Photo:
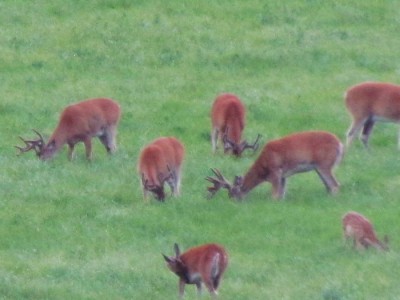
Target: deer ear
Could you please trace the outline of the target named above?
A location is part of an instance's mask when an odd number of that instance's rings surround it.
[[[174,245],[175,255],[176,253],[176,257],[177,259],[180,255],[180,251],[179,247],[177,243],[175,243]]]
[[[241,186],[243,183],[243,177],[241,176],[235,176],[234,182],[234,186]]]
[[[171,263],[173,260],[169,257],[163,254],[162,255],[167,263]]]

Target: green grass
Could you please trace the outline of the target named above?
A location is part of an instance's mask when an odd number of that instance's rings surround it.
[[[397,1],[257,1],[138,1],[116,0],[78,1],[4,1],[0,2],[0,123],[2,139],[0,145],[0,299],[176,299],[178,278],[168,271],[160,253],[173,254],[173,243],[178,242],[183,249],[206,242],[216,242],[225,245],[230,255],[230,263],[220,289],[220,299],[399,299],[399,219],[400,158],[396,147],[397,125],[378,123],[371,139],[371,150],[367,153],[356,140],[335,173],[342,186],[336,197],[328,196],[316,174],[307,173],[289,178],[286,198],[282,201],[271,200],[269,184],[260,185],[241,202],[231,201],[224,191],[207,201],[205,176],[210,175],[209,167],[219,167],[228,178],[245,173],[257,155],[246,154],[240,159],[211,153],[209,113],[213,99],[221,92],[235,92],[245,103],[248,111],[245,135],[250,141],[260,132],[264,141],[300,130],[318,129],[331,131],[344,140],[350,120],[343,103],[343,94],[347,87],[365,80],[398,82],[400,66],[398,58],[400,21]],[[56,125],[60,111],[69,103],[98,96],[112,97],[121,103],[123,112],[118,135],[118,152],[109,158],[98,140],[94,144],[94,161],[86,163],[83,145],[78,145],[76,160],[68,162],[65,148],[50,162],[41,162],[31,153],[16,157],[13,146],[19,143],[18,136],[30,137],[34,127],[49,137]],[[135,167],[141,148],[157,136],[174,135],[184,142],[186,149],[181,198],[167,198],[167,203],[143,202]],[[347,210],[357,210],[373,220],[378,235],[388,234],[391,239],[391,252],[367,251],[358,254],[343,243],[340,219]],[[196,299],[195,287],[187,286],[187,299]]]

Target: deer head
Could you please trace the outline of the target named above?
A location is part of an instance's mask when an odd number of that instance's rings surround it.
[[[167,256],[163,254],[162,254],[164,258],[167,263],[168,268],[179,276],[185,276],[187,272],[187,268],[180,258],[181,252],[177,243],[174,244],[175,257],[173,256]],[[190,282],[190,279],[186,279],[186,281]]]
[[[42,152],[45,145],[45,143],[43,137],[39,132],[34,129],[31,129],[38,135],[39,139],[33,140],[26,140],[20,136],[18,137],[25,143],[25,147],[15,146],[19,151],[20,151],[18,155],[27,152],[31,150],[34,150],[37,156],[40,156]]]
[[[237,156],[240,156],[245,149],[253,149],[253,152],[257,151],[257,150],[259,146],[259,140],[261,136],[262,135],[258,134],[256,139],[253,144],[250,144],[245,140],[238,144],[228,138],[228,132],[229,128],[227,126],[226,129],[224,133],[222,138],[224,146],[224,153],[226,153],[231,150],[233,154]]]
[[[175,252],[175,256],[169,256],[163,255],[169,269],[179,277],[179,297],[183,297],[186,284],[195,284],[199,295],[201,295],[202,285],[203,283],[206,287],[215,300],[218,293],[217,291],[224,272],[228,264],[228,255],[223,246],[214,243],[202,245],[190,248],[181,254],[180,250],[176,242],[174,246]]]
[[[224,177],[218,169],[212,169],[210,170],[214,173],[216,177],[213,177],[209,176],[205,179],[213,184],[213,186],[207,188],[210,194],[208,198],[212,198],[221,188],[224,188],[228,190],[228,194],[230,198],[234,198],[241,199],[242,197],[241,187],[243,183],[243,177],[241,176],[236,176],[234,180],[234,183],[232,184]]]
[[[164,185],[165,182],[174,181],[175,176],[176,176],[174,172],[167,166],[168,170],[168,174],[158,174],[158,176],[159,184],[153,183],[149,183],[149,181],[145,176],[143,172],[142,175],[142,180],[143,188],[148,191],[152,192],[155,196],[156,199],[163,202],[165,198]]]

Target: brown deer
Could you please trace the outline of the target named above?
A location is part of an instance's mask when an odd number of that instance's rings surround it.
[[[334,135],[330,133],[322,131],[307,131],[289,135],[285,137],[268,142],[265,146],[257,159],[246,174],[242,177],[236,176],[233,184],[226,180],[219,170],[211,169],[217,177],[209,177],[205,178],[214,185],[208,188],[211,197],[221,188],[226,188],[230,197],[240,199],[250,191],[262,182],[267,181],[272,184],[272,194],[274,198],[283,198],[285,194],[286,178],[297,173],[315,170],[324,184],[328,192],[334,194],[338,191],[339,185],[332,172],[333,168],[340,162],[343,155],[343,146],[339,139]]]
[[[162,137],[155,140],[145,147],[142,150],[139,157],[138,167],[138,171],[140,175],[144,199],[147,199],[148,192],[153,193],[157,200],[164,201],[165,196],[164,189],[164,182],[168,183],[174,196],[178,196],[180,194],[181,172],[181,167],[185,152],[184,146],[179,140],[174,137]]]
[[[384,242],[381,242],[377,237],[370,221],[366,217],[356,212],[352,211],[345,214],[342,219],[342,223],[344,236],[345,240],[353,239],[353,247],[359,250],[366,249],[371,246],[379,250],[388,250],[388,239],[386,235],[384,238]]]
[[[86,156],[88,160],[92,160],[92,137],[98,137],[106,149],[108,153],[113,153],[116,149],[116,138],[117,128],[121,113],[119,104],[113,100],[105,98],[96,98],[87,100],[67,106],[61,114],[58,125],[46,144],[41,134],[36,131],[40,139],[34,140],[27,140],[20,138],[25,142],[26,148],[16,146],[22,153],[33,149],[41,160],[46,160],[51,159],[66,143],[69,147],[68,158],[72,161],[75,145],[80,142],[84,143],[86,150]]]
[[[217,296],[218,292],[217,291],[221,280],[228,263],[228,255],[225,249],[221,245],[215,244],[207,244],[191,248],[181,254],[179,247],[176,243],[174,246],[175,252],[175,256],[169,257],[163,254],[165,260],[169,269],[179,277],[179,292],[180,298],[184,296],[185,284],[195,284],[199,295],[201,294],[202,286],[203,282],[213,297]]]
[[[241,141],[242,133],[244,129],[245,125],[246,110],[244,105],[236,95],[227,93],[218,96],[214,102],[211,111],[211,116],[212,128],[211,135],[212,149],[215,154],[218,142],[218,137],[223,142],[224,148],[224,153],[231,153],[236,156],[240,156],[245,149],[253,149],[253,152],[257,150],[259,145],[258,143],[260,136],[259,134],[254,144],[249,144],[245,141]]]
[[[368,141],[374,125],[378,121],[382,121],[398,123],[400,122],[400,85],[390,84],[392,83],[368,82],[364,82],[351,87],[347,91],[345,95],[345,103],[348,111],[352,118],[352,123],[347,133],[347,138],[346,147],[349,147],[355,137],[362,129],[361,140],[366,148],[368,147]],[[400,133],[399,131],[398,140],[398,147],[400,150]]]

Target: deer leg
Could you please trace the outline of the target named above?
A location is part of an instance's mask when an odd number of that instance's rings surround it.
[[[319,176],[321,180],[324,184],[328,192],[332,194],[336,194],[338,192],[339,188],[339,184],[336,179],[333,175],[331,169],[328,169],[316,168],[316,171]]]
[[[218,139],[219,131],[215,126],[212,130],[211,135],[212,151],[214,154],[216,151],[217,147],[217,143]]]
[[[108,153],[110,154],[115,152],[117,147],[116,144],[116,133],[117,129],[116,125],[111,125],[105,129],[104,133],[100,136],[99,137],[100,140],[105,147]]]
[[[213,290],[216,296],[218,288],[219,284],[222,274],[220,268],[221,263],[220,258],[221,260],[221,256],[218,252],[218,254],[214,255],[210,272],[210,282]]]
[[[110,149],[108,145],[108,138],[106,134],[105,133],[97,138],[99,138],[99,139],[106,149],[108,153],[110,153]]]
[[[212,296],[213,296],[213,298],[218,295],[217,291],[216,290],[213,283],[213,279],[211,278],[208,280],[204,280],[204,283]]]
[[[145,187],[143,183],[143,181],[144,180],[140,179],[140,184],[142,189],[143,195],[143,200],[147,202],[148,202],[148,191]]]
[[[356,239],[355,239],[355,248],[358,250],[363,250],[367,248],[365,246],[360,240]]]
[[[171,189],[172,195],[177,196],[181,195],[180,194],[181,176],[180,168],[178,168],[174,170],[169,170],[170,174],[167,179],[167,182]]]
[[[368,141],[374,125],[376,123],[371,119],[373,118],[369,118],[365,121],[361,137],[361,141],[362,141],[366,149],[367,147],[368,149]]]
[[[91,138],[89,137],[87,138],[83,141],[85,146],[86,152],[86,157],[90,162],[92,159],[92,147]]]
[[[179,196],[180,194],[181,178],[181,174],[180,169],[178,169],[174,172],[175,186],[175,196]]]
[[[179,282],[179,294],[180,298],[183,298],[184,294],[185,286],[185,281],[182,279],[180,279]]]
[[[143,190],[143,197],[144,201],[148,202],[148,189],[147,191],[144,187]]]
[[[170,186],[171,192],[172,195],[176,196],[178,195],[176,183],[176,175],[174,171],[173,173],[166,181],[169,186]]]
[[[201,296],[202,292],[202,285],[201,281],[197,281],[199,282],[196,282],[197,292],[198,296]]]
[[[110,152],[113,153],[116,151],[117,147],[116,139],[117,135],[117,125],[111,125],[109,128],[109,144]]]
[[[285,195],[286,191],[286,179],[287,178],[283,177],[281,179],[281,190],[280,192],[282,196],[281,195],[282,199]]]
[[[327,177],[323,175],[321,170],[317,169],[316,170],[316,171],[321,180],[329,193],[330,191],[330,185],[327,178],[325,178]]]
[[[272,185],[272,195],[274,199],[281,199],[283,198],[285,193],[286,179],[282,176],[281,172],[277,172],[280,174],[274,174],[270,181]]]
[[[68,157],[69,161],[73,161],[72,160],[74,157],[74,148],[75,144],[71,143],[68,143]]]
[[[400,149],[400,129],[398,132],[398,138],[397,145],[399,151]]]
[[[161,175],[160,176],[160,182],[166,182],[169,186],[171,190],[171,194],[175,196],[179,195],[178,179],[179,181],[178,177],[177,170],[171,170],[169,166],[167,166],[168,170],[168,172],[165,176]]]
[[[355,136],[356,135],[357,135],[363,126],[363,125],[365,122],[365,120],[358,120],[354,119],[351,126],[348,131],[347,134],[346,147],[348,148],[352,142]]]
[[[214,277],[216,278],[213,278],[213,285],[216,292],[218,289],[221,277],[221,274],[219,274]]]
[[[358,248],[358,245],[356,244],[358,244],[355,237],[353,239],[353,248],[356,249]]]

